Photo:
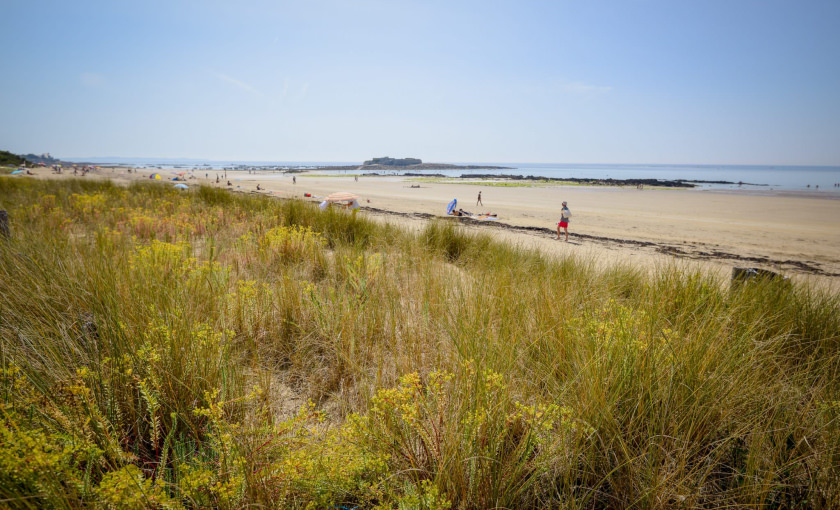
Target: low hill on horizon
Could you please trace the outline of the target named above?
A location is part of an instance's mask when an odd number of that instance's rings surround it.
[[[7,151],[0,150],[0,166],[18,166],[23,164],[27,161],[23,157]]]

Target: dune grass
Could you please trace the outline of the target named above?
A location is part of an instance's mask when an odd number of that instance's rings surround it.
[[[234,194],[206,187],[184,193],[150,182],[121,188],[106,182],[78,180],[40,181],[0,177],[0,207],[9,211],[12,236],[0,243],[0,501],[11,508],[253,508],[832,508],[840,504],[840,298],[813,288],[758,281],[734,288],[701,272],[664,266],[653,277],[629,267],[601,270],[581,259],[554,260],[439,221],[414,234],[343,211],[320,211],[310,203]]]

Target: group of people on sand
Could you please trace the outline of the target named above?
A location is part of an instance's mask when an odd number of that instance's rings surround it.
[[[561,236],[561,232],[564,236],[564,240],[568,243],[568,227],[571,220],[571,213],[566,201],[563,201],[560,213],[560,219],[557,225],[556,235],[555,240],[559,240]],[[482,204],[483,206],[481,194],[480,190],[477,197],[477,205]],[[460,216],[465,215],[463,210],[458,211],[453,211],[453,215]],[[489,213],[485,215],[494,217],[497,215]],[[470,215],[468,212],[466,215]]]
[[[497,217],[497,214],[488,212],[486,213],[473,213],[466,211],[462,209],[452,210],[451,214],[454,216],[478,216],[493,217]]]
[[[560,240],[561,234],[564,238],[567,243],[569,238],[568,228],[572,215],[566,201],[563,201],[561,205],[560,218],[557,224],[555,240]],[[453,210],[449,214],[456,216],[474,216],[474,214],[461,209]],[[477,197],[477,201],[476,205],[483,205],[481,191],[479,191]],[[482,216],[497,217],[497,215],[493,213],[478,213],[477,216]]]
[[[319,204],[319,208],[323,211],[334,205],[337,207],[341,207],[350,210],[354,212],[360,209],[360,205],[357,199],[353,198],[355,199],[348,200],[343,203],[336,203],[325,200]]]

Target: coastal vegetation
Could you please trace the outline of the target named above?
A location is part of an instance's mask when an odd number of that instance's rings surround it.
[[[363,165],[399,166],[400,167],[418,165],[422,164],[422,160],[415,158],[393,158],[386,156],[384,157],[378,157],[364,162]]]
[[[415,233],[300,201],[230,193],[205,186],[185,193],[151,182],[121,187],[106,181],[16,179],[0,175],[0,208],[9,211],[11,236],[0,239],[0,502],[12,508],[370,508],[429,509],[534,508],[830,508],[840,506],[840,296],[809,286],[759,279],[732,286],[700,271],[677,266],[661,267],[653,276],[632,267],[602,269],[574,256],[555,259],[438,221]]]
[[[20,156],[7,151],[0,150],[0,166],[7,166],[14,167],[22,165],[27,161],[24,158]]]

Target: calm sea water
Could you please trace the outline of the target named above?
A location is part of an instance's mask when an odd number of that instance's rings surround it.
[[[586,164],[510,164],[498,166],[516,166],[516,172],[499,170],[491,171],[475,171],[475,173],[513,173],[549,177],[603,178],[624,179],[642,178],[671,180],[724,181],[744,184],[738,185],[703,184],[703,187],[724,188],[774,189],[797,190],[816,189],[816,185],[823,190],[840,190],[834,187],[834,183],[840,183],[840,167],[786,166],[762,166],[728,165],[703,166],[695,165],[641,165],[619,164],[606,165]]]
[[[647,179],[714,181],[726,181],[743,184],[739,185],[701,184],[702,187],[732,189],[781,190],[816,190],[818,185],[820,191],[840,191],[834,184],[840,183],[840,166],[770,166],[748,165],[659,165],[615,164],[485,163],[462,163],[474,165],[483,164],[510,167],[504,170],[432,170],[413,173],[441,174],[453,177],[475,174],[504,175],[502,174],[559,178],[626,179],[642,178]],[[191,159],[133,158],[89,158],[84,161],[102,164],[119,164],[137,167],[184,169],[196,169],[209,171],[240,166],[261,167],[306,167],[355,165],[359,162],[305,162],[283,161],[219,161]],[[401,175],[402,171],[382,171],[390,175]]]

